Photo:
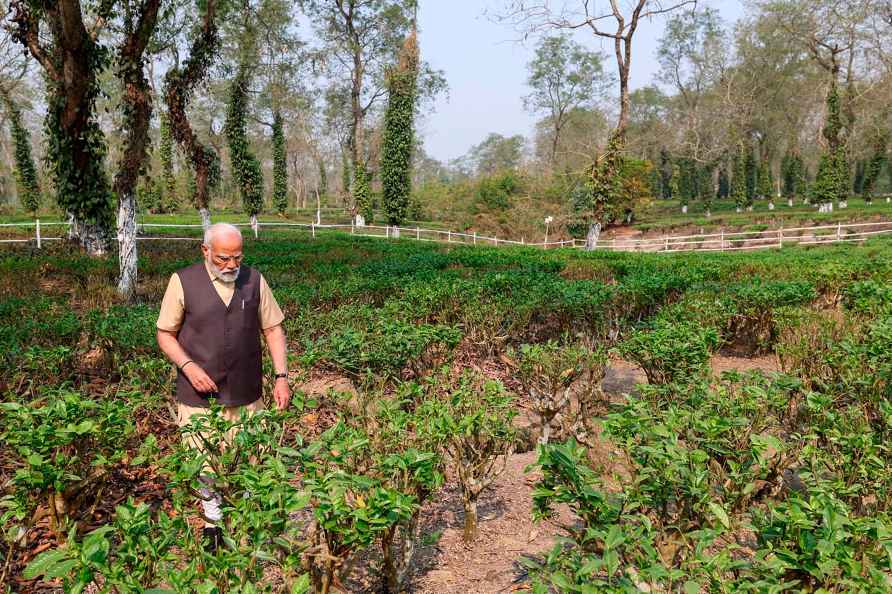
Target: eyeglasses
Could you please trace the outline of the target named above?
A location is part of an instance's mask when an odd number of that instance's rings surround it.
[[[231,262],[237,265],[241,263],[243,259],[243,255],[231,256],[223,256],[213,255],[213,261],[219,265],[226,265]]]

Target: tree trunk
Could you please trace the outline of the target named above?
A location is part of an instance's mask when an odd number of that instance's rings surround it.
[[[119,295],[125,299],[130,300],[135,296],[137,284],[137,265],[138,261],[137,246],[136,212],[137,208],[135,196],[133,192],[119,197],[119,207],[117,220],[119,259],[119,268],[120,274],[117,287]]]
[[[688,210],[688,205],[684,204],[686,205],[682,205],[682,209],[681,210],[682,214],[687,214]]]
[[[203,229],[206,231],[212,224],[209,210],[205,207],[199,208],[199,212]]]
[[[211,170],[216,160],[216,154],[213,150],[200,142],[187,117],[187,107],[196,87],[205,79],[220,43],[216,18],[216,0],[206,0],[202,26],[200,33],[191,46],[189,56],[181,68],[170,69],[166,76],[165,97],[173,136],[191,163],[195,177],[195,206],[200,210],[208,210],[210,189],[209,185]]]
[[[355,226],[358,227],[363,227],[366,225],[365,220],[363,215],[359,213],[358,212],[355,216]]]
[[[104,225],[94,222],[85,221],[77,218],[73,214],[69,213],[69,239],[76,241],[87,254],[91,256],[103,256],[107,251],[109,240],[109,235]]]
[[[390,227],[390,237],[396,239],[400,238],[400,230],[398,226],[394,225]]]
[[[794,206],[794,202],[792,198],[789,198],[788,201],[788,207],[792,208]]]
[[[601,231],[601,222],[594,222],[589,224],[589,229],[587,234],[585,247],[585,251],[591,251],[596,250]]]
[[[390,594],[397,594],[403,591],[403,585],[411,568],[418,540],[418,523],[419,513],[415,512],[406,526],[393,527],[392,531],[388,532],[383,540],[383,548],[382,553],[385,578],[385,593]]]
[[[147,156],[148,132],[152,109],[150,87],[144,73],[143,61],[145,50],[155,30],[161,0],[147,0],[135,25],[126,21],[127,37],[119,52],[119,61],[122,80],[126,136],[125,145],[114,183],[114,189],[119,201],[117,228],[118,232],[120,277],[118,283],[118,292],[124,298],[129,300],[135,295],[137,279],[137,235],[136,216],[137,208],[135,188]]]
[[[464,522],[463,539],[465,543],[469,543],[474,542],[477,538],[479,533],[478,522],[477,499],[474,497],[466,496],[464,500],[464,507],[465,515]]]

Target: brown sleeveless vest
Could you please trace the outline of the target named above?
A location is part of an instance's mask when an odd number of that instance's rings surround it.
[[[178,341],[190,358],[203,369],[217,385],[219,392],[215,394],[197,393],[183,373],[178,371],[176,390],[177,399],[184,404],[196,407],[209,407],[208,397],[217,398],[220,404],[227,406],[240,406],[250,404],[262,396],[262,364],[259,315],[260,293],[260,273],[246,266],[241,266],[232,300],[227,308],[214,288],[204,261],[177,271],[183,289],[185,312],[183,323],[177,335]]]

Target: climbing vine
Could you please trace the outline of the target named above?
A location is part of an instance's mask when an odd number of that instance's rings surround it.
[[[840,100],[835,80],[831,85],[826,101],[827,109],[827,115],[822,134],[826,141],[827,147],[821,157],[816,178],[811,190],[811,196],[814,201],[820,203],[831,203],[836,200],[841,201],[847,200],[851,183],[845,149],[841,136],[843,126],[840,111]]]
[[[364,164],[360,161],[355,168],[352,189],[357,212],[359,212],[367,223],[371,222],[373,218],[372,200],[369,177]]]
[[[205,0],[198,5],[203,8],[202,24],[190,48],[189,56],[181,67],[169,70],[165,77],[165,99],[171,129],[174,138],[187,156],[192,166],[192,172],[190,192],[195,205],[202,213],[205,226],[211,222],[207,213],[210,192],[219,184],[220,174],[219,158],[215,151],[200,142],[187,117],[186,110],[196,88],[206,77],[219,48],[220,42],[217,14],[217,0]]]
[[[176,181],[174,176],[173,157],[173,137],[171,131],[170,121],[166,112],[162,112],[160,118],[160,125],[159,134],[160,138],[159,147],[159,154],[162,168],[163,190],[163,197],[158,201],[167,206],[172,206],[176,204]]]
[[[738,210],[746,205],[747,201],[747,182],[746,151],[745,144],[741,142],[739,145],[733,161],[733,172],[731,180],[730,195],[734,202]]]
[[[415,141],[415,131],[414,126],[419,55],[416,34],[414,30],[407,38],[400,53],[399,65],[388,73],[388,90],[389,96],[385,119],[382,146],[381,175],[384,211],[389,225],[399,225],[404,222],[409,208],[411,189],[411,167]]]
[[[279,214],[284,215],[287,208],[287,171],[286,146],[281,111],[275,110],[272,129],[273,167],[273,202],[276,209]]]
[[[20,110],[6,93],[3,93],[3,100],[5,104],[10,122],[11,132],[14,147],[15,169],[15,176],[18,194],[20,202],[25,209],[32,213],[36,212],[40,203],[40,191],[36,167],[32,157],[30,133],[23,124]]]
[[[245,211],[250,216],[255,216],[261,212],[263,204],[263,180],[260,162],[251,151],[247,134],[247,104],[250,75],[247,67],[241,64],[230,88],[229,101],[225,126],[225,131],[229,147],[232,170],[239,189]]]
[[[874,152],[872,157],[865,167],[863,183],[861,192],[867,201],[871,201],[876,184],[879,179],[883,169],[888,164],[887,152],[889,137],[888,131],[879,132],[874,140]]]

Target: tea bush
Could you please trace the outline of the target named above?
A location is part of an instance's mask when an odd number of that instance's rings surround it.
[[[711,353],[719,345],[719,336],[717,331],[694,322],[658,322],[653,328],[634,331],[619,347],[620,353],[642,367],[650,384],[665,384],[693,380],[708,372]]]

